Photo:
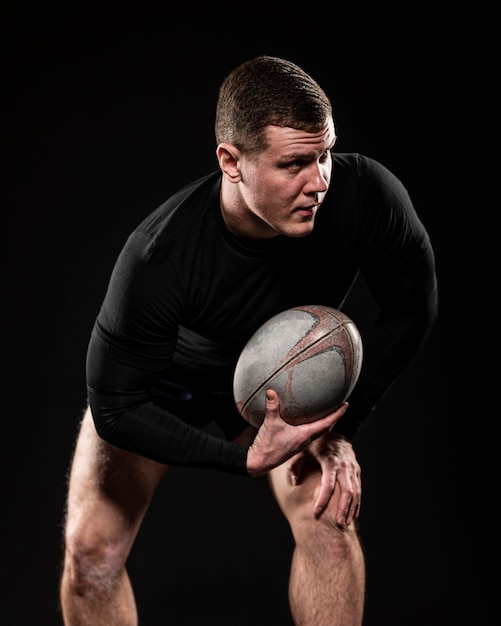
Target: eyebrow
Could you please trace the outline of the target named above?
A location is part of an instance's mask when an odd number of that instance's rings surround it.
[[[279,160],[284,162],[292,160],[298,160],[298,159],[302,160],[312,158],[316,158],[316,151],[310,151],[306,152],[297,153],[299,152],[288,153],[284,155]],[[323,154],[332,150],[336,142],[337,136],[328,148],[327,148],[321,153]]]

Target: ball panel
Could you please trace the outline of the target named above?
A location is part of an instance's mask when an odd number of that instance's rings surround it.
[[[342,397],[346,386],[344,357],[341,351],[335,347],[331,347],[321,352],[314,352],[310,357],[292,361],[285,367],[279,370],[267,381],[266,385],[261,385],[256,391],[240,409],[245,415],[247,420],[254,425],[260,425],[264,418],[266,389],[273,388],[279,393],[282,418],[291,423],[302,423],[315,420],[333,411],[332,402],[333,395]],[[319,378],[324,379],[330,378],[330,386],[317,384]],[[311,358],[316,359],[312,368]]]
[[[346,333],[346,339],[349,344],[343,350],[345,355],[350,355],[346,360],[347,371],[346,376],[347,384],[343,401],[351,394],[358,380],[361,371],[363,359],[363,348],[361,336],[354,322],[350,321],[344,325]]]
[[[339,310],[323,306],[310,305],[289,309],[272,317],[257,330],[244,347],[236,365],[233,382],[235,402],[240,413],[253,425],[259,427],[264,417],[266,389],[273,388],[279,393],[282,418],[291,423],[302,423],[315,420],[330,413],[346,399],[353,389],[360,373],[362,361],[362,345],[360,335],[353,321]]]
[[[315,342],[324,338],[325,334],[333,332],[337,326],[333,324],[331,315],[322,321],[318,316],[317,309],[323,312],[319,307],[299,307],[281,312],[268,320],[253,335],[243,350],[237,363],[234,375],[234,391],[236,396],[242,399],[245,395],[245,390],[252,390],[267,382],[269,378],[273,376],[276,370],[285,367],[290,360],[297,358],[298,354],[312,346]],[[341,325],[341,320],[337,320],[337,324]]]

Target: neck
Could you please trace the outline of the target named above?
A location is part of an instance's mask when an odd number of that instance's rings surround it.
[[[237,237],[256,240],[260,240],[269,239],[278,235],[269,225],[251,211],[244,202],[241,196],[238,192],[237,185],[228,182],[223,175],[220,196],[220,204],[222,216],[226,226],[231,233]]]

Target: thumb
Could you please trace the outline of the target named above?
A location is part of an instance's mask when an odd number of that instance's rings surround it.
[[[279,410],[279,398],[278,394],[275,390],[271,389],[266,389],[266,412],[273,412]]]

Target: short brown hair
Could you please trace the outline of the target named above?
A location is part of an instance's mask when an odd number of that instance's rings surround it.
[[[223,142],[233,143],[241,150],[250,154],[259,152],[267,148],[264,131],[268,124],[315,132],[322,128],[332,113],[332,107],[329,99],[317,82],[296,64],[278,57],[261,55],[243,63],[231,72],[225,79],[220,87],[216,110],[215,131],[217,145]]]

